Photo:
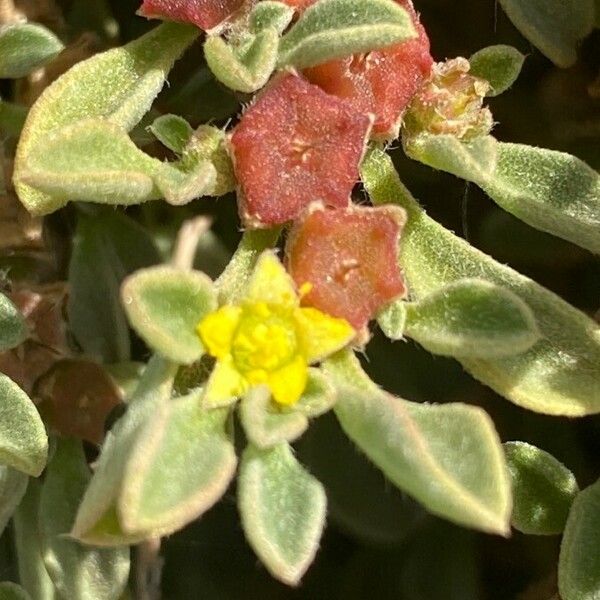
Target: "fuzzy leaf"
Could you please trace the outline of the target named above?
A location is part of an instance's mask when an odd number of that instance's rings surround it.
[[[32,476],[36,477],[40,475],[46,463],[48,448],[48,440],[43,423],[34,404],[20,387],[6,376],[0,373],[0,463]]]
[[[225,431],[228,409],[205,411],[200,408],[200,391],[187,396],[162,405],[154,416],[143,428],[127,461],[117,507],[124,530],[133,535],[145,533],[149,536],[172,534],[197,518],[215,504],[225,492],[234,474],[237,462],[233,445]]]
[[[490,83],[491,89],[487,95],[492,97],[497,96],[503,93],[511,87],[517,79],[521,71],[525,58],[519,51],[511,46],[503,45],[494,45],[482,49],[470,57],[469,61],[471,66],[470,73],[472,75],[484,79]]]
[[[562,533],[573,501],[579,490],[575,477],[565,466],[548,453],[524,442],[511,442],[503,444],[512,481],[514,507],[513,505],[512,525],[517,530],[530,535],[553,535]]]
[[[160,256],[150,236],[135,221],[118,212],[106,210],[98,214],[81,214],[75,234],[73,251],[69,268],[69,281],[71,288],[68,306],[68,314],[70,327],[78,343],[89,356],[101,358],[105,363],[115,363],[129,360],[130,342],[128,325],[120,300],[120,285],[124,278],[133,271],[159,262]]]
[[[4,294],[0,293],[0,352],[13,348],[21,344],[27,336],[27,329],[25,321],[22,315],[14,305]]]
[[[25,77],[32,71],[54,58],[64,47],[61,41],[48,29],[38,24],[25,22],[0,26],[0,79]]]
[[[238,486],[238,503],[244,531],[249,543],[265,566],[274,577],[289,585],[297,585],[315,557],[324,526],[326,513],[326,496],[322,485],[297,462],[288,444],[282,444],[268,450],[260,450],[249,445],[242,457]]]
[[[20,583],[33,600],[60,600],[58,595],[44,565],[41,553],[39,523],[39,506],[41,490],[41,481],[30,479],[26,493],[13,517],[14,534],[16,554],[18,561],[18,573]]]
[[[406,334],[432,353],[449,356],[483,358],[497,358],[522,353],[529,349],[540,337],[534,316],[530,309],[517,295],[498,285],[479,279],[464,279],[455,282],[425,297],[418,302],[407,304]]]
[[[563,538],[560,552],[558,578],[560,595],[563,600],[598,600],[600,596],[600,545],[600,480],[581,492],[575,499],[568,518]]]
[[[253,93],[265,85],[276,67],[279,43],[279,33],[273,28],[267,28],[255,35],[253,40],[242,48],[236,48],[227,43],[218,35],[208,36],[204,46],[205,57],[208,65],[215,76],[219,81],[231,89],[246,93]]]
[[[274,28],[279,35],[288,27],[292,20],[295,12],[293,8],[282,2],[270,0],[264,0],[254,6],[249,18],[249,26],[252,33],[256,34],[268,28]]]
[[[577,61],[577,50],[580,41],[584,39],[592,30],[594,25],[594,0],[500,0],[500,4],[511,20],[523,35],[558,66],[565,68],[572,66]]]
[[[520,297],[533,311],[543,338],[528,351],[518,356],[495,360],[461,359],[466,368],[479,379],[513,402],[528,409],[555,415],[580,416],[600,412],[600,329],[596,323],[549,291],[511,269],[496,262],[447,230],[427,216],[400,180],[389,158],[381,151],[375,150],[368,157],[362,167],[363,180],[374,204],[399,204],[409,212],[409,220],[403,236],[400,261],[412,294],[417,301],[455,281],[471,277],[481,278],[506,288]]]
[[[19,198],[31,213],[40,215],[52,212],[63,206],[65,201],[27,185],[22,178],[30,159],[37,153],[46,154],[46,138],[49,134],[85,119],[106,119],[126,130],[132,129],[149,109],[154,99],[163,87],[166,77],[174,62],[198,35],[198,30],[191,26],[167,22],[127,45],[95,56],[76,65],[45,90],[30,112],[17,149],[14,179]]]
[[[14,583],[10,582],[2,582],[0,585],[0,597],[3,600],[31,600],[30,595],[20,586]]]
[[[211,280],[204,274],[192,271],[187,271],[167,266],[159,266],[138,271],[126,279],[122,287],[122,299],[128,319],[132,326],[150,347],[161,353],[164,357],[181,364],[190,364],[200,359],[205,352],[196,330],[198,324],[206,314],[216,309],[217,303]]]
[[[9,520],[26,492],[28,478],[25,474],[6,466],[0,465],[0,536],[1,536]]]
[[[80,504],[71,534],[85,543],[100,546],[117,546],[138,543],[147,537],[147,533],[132,535],[123,531],[117,511],[116,505],[123,482],[127,461],[145,424],[151,422],[159,407],[171,397],[176,367],[158,358],[154,358],[147,366],[134,395],[129,402],[127,412],[116,424],[107,435],[91,481]]]
[[[335,412],[345,432],[393,483],[423,504],[428,511],[459,524],[500,535],[508,535],[511,506],[510,482],[500,441],[489,416],[481,408],[460,404],[433,405],[412,403],[392,396],[381,390],[369,379],[352,353],[343,352],[328,360],[324,368],[331,376],[338,391],[338,399]]]
[[[273,404],[269,388],[265,386],[252,387],[240,404],[240,418],[249,442],[261,449],[266,449],[280,444],[284,442],[292,442],[299,438],[306,430],[308,426],[308,418],[300,412],[294,411],[284,412]]]
[[[293,66],[299,69],[323,63],[327,61],[400,43],[417,36],[410,14],[403,7],[391,0],[321,0],[307,9],[296,24],[281,40],[279,52],[279,66]]]
[[[329,380],[320,369],[314,368],[310,368],[307,384],[304,392],[297,404],[293,407],[295,411],[299,412],[310,418],[315,418],[324,414],[333,408],[337,400],[337,395],[335,389]]]
[[[169,203],[177,205],[186,203],[209,192],[214,185],[216,176],[214,168],[208,161],[199,161],[186,171],[177,168],[175,163],[165,163],[147,155],[137,147],[122,128],[106,120],[84,120],[48,135],[45,142],[47,152],[32,155],[21,172],[21,180],[61,201],[79,200],[104,204],[136,204],[164,197]]]
[[[400,340],[404,338],[406,328],[407,314],[407,309],[406,302],[400,301],[395,301],[383,309],[377,316],[377,322],[383,333],[391,340]]]
[[[91,478],[81,443],[72,439],[61,439],[49,464],[41,495],[39,512],[42,554],[46,568],[58,592],[65,598],[76,598],[80,600],[111,600],[119,597],[124,590],[128,580],[129,570],[129,548],[103,549],[86,547],[64,535],[69,533],[80,501]]]
[[[192,137],[194,130],[186,120],[179,116],[171,114],[167,114],[159,117],[155,120],[149,128],[153,135],[166,147],[178,154],[182,154],[186,146]]]

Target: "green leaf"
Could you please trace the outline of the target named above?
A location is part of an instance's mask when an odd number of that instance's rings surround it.
[[[580,41],[584,39],[592,30],[594,25],[594,0],[500,0],[500,4],[511,20],[523,35],[558,66],[565,68],[572,66],[577,61],[577,50]]]
[[[66,536],[70,531],[80,501],[91,478],[81,443],[75,440],[60,439],[48,468],[41,494],[39,515],[40,523],[42,555],[48,572],[59,594],[65,598],[76,598],[80,600],[110,600],[120,597],[127,584],[129,572],[129,548],[103,549],[87,547]]]
[[[225,409],[205,411],[200,408],[201,392],[196,391],[188,396],[161,405],[155,415],[143,428],[127,461],[117,507],[124,530],[133,535],[145,533],[149,536],[172,534],[197,518],[213,506],[225,492],[235,472],[237,462],[233,445],[224,430],[229,411]]]
[[[0,26],[0,79],[25,77],[32,71],[54,58],[64,47],[62,43],[53,33],[43,26],[33,23],[15,23],[7,25]]]
[[[79,63],[46,89],[29,113],[17,150],[14,179],[17,192],[22,202],[31,213],[40,215],[52,212],[63,206],[66,202],[25,184],[22,177],[27,168],[27,164],[34,155],[46,153],[46,139],[49,134],[85,119],[105,119],[127,130],[131,130],[149,109],[154,99],[163,87],[166,77],[174,62],[199,34],[194,26],[172,23],[166,23],[123,47],[110,50]]]
[[[18,138],[20,135],[28,113],[28,108],[24,106],[5,101],[0,98],[0,131],[8,137],[13,137]]]
[[[464,279],[452,283],[426,296],[418,302],[407,304],[406,334],[432,353],[449,356],[483,358],[497,358],[524,353],[541,337],[533,314],[528,306],[515,294],[500,286],[481,279]]]
[[[227,43],[218,35],[208,36],[204,45],[204,52],[207,64],[217,79],[232,90],[248,93],[253,93],[264,86],[273,72],[277,62],[279,42],[279,33],[271,27],[261,31],[251,38],[249,42],[238,48]]]
[[[209,192],[214,185],[216,176],[214,167],[207,161],[199,161],[187,171],[177,168],[175,163],[165,163],[149,156],[137,147],[122,128],[107,121],[95,119],[82,121],[49,134],[45,140],[46,152],[32,155],[22,168],[20,177],[23,182],[62,202],[76,200],[106,204],[127,205],[140,203],[164,197],[169,203],[177,205],[186,203]]]
[[[298,402],[292,409],[303,414],[310,418],[315,418],[323,415],[333,408],[337,400],[336,390],[329,380],[320,369],[314,368],[309,368],[309,375],[306,387],[301,397]]]
[[[293,66],[299,69],[308,67],[335,59],[400,43],[417,36],[412,21],[407,11],[392,0],[321,0],[307,9],[297,23],[281,40],[279,52],[279,66]]]
[[[516,49],[511,46],[505,45],[495,45],[484,48],[471,56],[469,60],[471,66],[470,73],[472,75],[484,79],[490,83],[491,89],[487,95],[490,96],[497,96],[503,93],[511,87],[517,79],[523,66],[525,56]]]
[[[48,448],[48,440],[43,423],[34,404],[18,385],[6,376],[0,373],[0,463],[32,476],[36,477],[40,475],[46,463]]]
[[[48,574],[41,554],[39,522],[38,518],[41,489],[41,483],[33,479],[29,481],[26,493],[13,518],[16,555],[18,559],[18,573],[20,583],[33,600],[59,600],[59,597]]]
[[[293,8],[281,2],[270,0],[264,0],[254,6],[249,16],[249,27],[251,32],[255,34],[269,28],[274,28],[279,35],[288,27],[292,20],[295,12]]]
[[[9,520],[24,496],[27,488],[28,478],[25,474],[0,464],[0,536],[1,536]]]
[[[72,530],[72,536],[88,544],[100,546],[110,546],[129,545],[140,542],[147,537],[147,533],[133,535],[125,533],[121,527],[116,505],[119,496],[128,459],[145,424],[151,421],[161,405],[170,400],[177,367],[159,358],[154,358],[148,364],[134,395],[129,401],[127,412],[107,434],[100,456],[96,464],[93,476],[79,507]]]
[[[405,148],[409,156],[434,168],[443,170],[479,185],[499,206],[535,228],[548,232],[579,245],[595,253],[600,253],[600,175],[579,159],[568,154],[517,144],[499,143],[491,136],[482,137],[469,144],[464,144],[454,136],[422,134],[405,141]]]
[[[549,291],[511,269],[496,262],[447,230],[427,216],[401,182],[389,157],[379,150],[374,150],[362,165],[363,180],[371,198],[375,204],[399,204],[409,212],[409,219],[403,234],[400,261],[412,294],[417,301],[457,280],[473,277],[481,278],[506,288],[516,294],[532,309],[542,336],[539,342],[525,353],[514,357],[493,360],[461,359],[466,368],[479,379],[513,402],[528,409],[555,415],[579,416],[600,412],[600,329],[596,323]]]
[[[283,411],[274,406],[269,388],[265,386],[252,387],[239,406],[240,419],[249,442],[261,449],[266,449],[280,444],[284,442],[292,442],[299,438],[306,430],[308,426],[308,418],[300,412],[294,411]]]
[[[244,452],[240,468],[238,487],[238,505],[244,531],[249,543],[265,566],[274,577],[289,585],[297,585],[315,557],[324,526],[326,514],[326,496],[322,485],[297,462],[289,445],[283,444],[267,450],[260,450],[250,445]]]
[[[182,154],[186,146],[192,137],[194,130],[186,120],[179,116],[171,114],[167,114],[159,117],[153,122],[149,129],[156,138],[165,146],[177,154]]]
[[[228,266],[215,283],[218,293],[220,304],[234,304],[244,295],[247,284],[258,259],[265,249],[272,248],[276,244],[281,232],[280,228],[247,231],[242,238],[240,244]]]
[[[400,301],[396,301],[381,310],[377,317],[377,322],[383,333],[390,339],[395,341],[403,339],[406,327],[407,313],[407,307],[405,302]]]
[[[600,596],[600,545],[600,480],[583,491],[576,497],[568,517],[560,552],[558,577],[559,589],[562,600],[598,600]]]
[[[530,535],[553,535],[562,533],[573,501],[579,490],[575,477],[566,467],[547,452],[523,442],[511,442],[503,444],[512,481],[514,507],[513,505],[512,525],[517,530]]]
[[[165,357],[179,364],[190,364],[200,359],[205,352],[196,329],[198,324],[206,314],[216,309],[217,303],[211,280],[202,273],[184,270],[168,266],[158,266],[152,268],[141,270],[128,277],[123,284],[121,295],[127,316],[132,326],[150,347],[161,353]]]
[[[31,600],[31,598],[27,592],[20,586],[14,583],[10,582],[2,582],[0,585],[0,597],[3,600]]]
[[[130,341],[128,324],[120,301],[120,285],[124,278],[133,271],[160,262],[159,253],[148,233],[129,217],[111,210],[90,214],[80,214],[74,240],[74,246],[69,268],[70,295],[68,305],[68,315],[70,327],[77,341],[87,355],[99,358],[108,363],[115,363],[128,360],[130,356]]]
[[[0,293],[0,352],[2,352],[20,345],[27,337],[27,327],[24,319],[20,312],[8,298],[4,294]]]
[[[325,363],[325,370],[330,374],[338,391],[338,401],[334,410],[345,432],[394,484],[423,504],[428,511],[459,524],[500,535],[508,535],[511,506],[510,482],[500,441],[489,416],[481,408],[460,404],[431,405],[413,403],[391,396],[377,387],[362,370],[354,354],[346,351],[338,354]]]

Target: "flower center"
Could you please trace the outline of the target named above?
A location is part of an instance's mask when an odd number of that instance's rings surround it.
[[[298,345],[295,324],[290,315],[279,307],[261,302],[246,305],[232,343],[232,356],[237,369],[253,383],[260,383],[266,380],[267,375],[275,371],[289,363],[297,353]]]

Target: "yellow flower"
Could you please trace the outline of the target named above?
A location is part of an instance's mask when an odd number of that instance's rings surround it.
[[[198,325],[197,332],[208,353],[217,359],[217,364],[208,381],[204,401],[207,406],[224,405],[245,394],[250,387],[263,384],[269,387],[275,402],[284,405],[293,405],[300,399],[306,387],[309,365],[319,361],[347,345],[356,333],[347,321],[332,317],[312,308],[301,308],[293,282],[274,253],[268,250],[260,257],[249,284],[247,296],[239,306],[225,306],[206,316]]]

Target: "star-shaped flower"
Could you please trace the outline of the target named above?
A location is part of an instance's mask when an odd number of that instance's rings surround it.
[[[209,314],[198,324],[197,331],[208,353],[218,360],[208,381],[204,401],[206,406],[224,405],[243,395],[253,386],[267,385],[276,403],[293,406],[300,398],[306,388],[309,365],[318,362],[347,345],[356,333],[347,321],[332,317],[314,308],[300,308],[300,299],[292,280],[274,253],[267,251],[261,256],[251,279],[246,298],[238,305],[226,305]]]

